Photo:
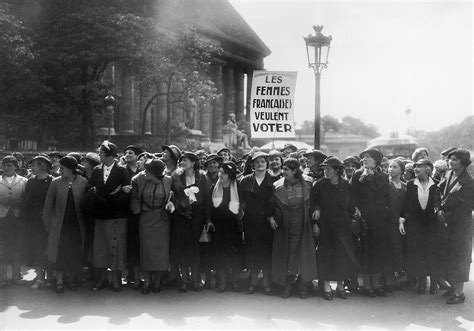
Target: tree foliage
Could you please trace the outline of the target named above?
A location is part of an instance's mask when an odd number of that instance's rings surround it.
[[[371,138],[376,137],[380,135],[377,129],[374,125],[365,123],[359,119],[349,116],[342,117],[342,121],[340,121],[336,118],[330,115],[326,115],[321,118],[321,127],[323,133],[327,133],[331,132],[343,134],[354,134],[363,136]],[[310,134],[314,133],[314,120],[309,121],[307,120],[303,122],[300,131],[302,133]]]
[[[103,99],[111,83],[103,79],[105,71],[114,62],[132,73],[135,79],[151,91],[147,108],[161,95],[165,95],[167,102],[167,136],[170,137],[173,104],[181,103],[184,108],[198,107],[209,98],[218,96],[209,75],[210,64],[220,52],[218,46],[201,37],[191,29],[172,32],[158,27],[155,16],[159,2],[148,0],[104,0],[100,1],[88,0],[4,0],[10,4],[0,6],[0,28],[7,33],[0,35],[0,64],[7,69],[2,71],[0,91],[3,95],[0,111],[8,109],[7,102],[22,109],[42,127],[53,121],[55,125],[76,120],[80,133],[82,148],[90,147],[94,139],[95,115],[103,110]],[[40,8],[34,16],[23,15],[29,5]],[[15,7],[16,18],[12,13],[11,7]],[[23,23],[18,17],[25,18]]]

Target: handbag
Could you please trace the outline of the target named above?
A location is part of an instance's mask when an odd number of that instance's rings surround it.
[[[205,227],[204,227],[201,233],[199,240],[200,243],[210,243],[212,240],[211,235],[208,231],[207,232]]]

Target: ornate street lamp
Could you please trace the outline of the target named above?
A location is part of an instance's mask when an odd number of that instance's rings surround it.
[[[106,112],[108,125],[108,140],[110,140],[111,134],[111,129],[113,118],[116,101],[114,96],[113,96],[111,91],[109,91],[104,99],[104,104],[106,108]]]
[[[324,26],[313,26],[316,35],[309,34],[307,37],[303,37],[305,41],[307,53],[308,67],[313,68],[315,76],[315,110],[314,149],[320,149],[321,142],[320,131],[321,122],[320,107],[320,83],[321,73],[324,68],[327,68],[330,45],[333,36],[324,36],[321,32]]]

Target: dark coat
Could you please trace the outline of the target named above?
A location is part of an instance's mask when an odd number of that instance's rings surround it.
[[[118,192],[112,195],[111,194],[117,187],[129,185],[131,184],[131,179],[127,169],[115,163],[105,184],[103,180],[103,165],[99,165],[95,167],[91,175],[90,181],[90,185],[96,188],[96,193],[91,195],[90,199],[92,203],[89,207],[92,208],[92,213],[95,219],[109,219],[124,218],[128,216],[129,212],[129,195],[121,190]]]
[[[405,230],[407,234],[407,255],[406,268],[407,274],[411,276],[422,277],[429,275],[434,276],[439,276],[440,272],[440,261],[438,252],[439,242],[439,223],[435,215],[435,211],[439,206],[439,193],[436,183],[429,188],[429,196],[427,205],[425,211],[421,208],[418,197],[418,187],[414,184],[415,180],[407,181],[407,190],[405,197],[403,208],[403,213],[406,219],[405,226]]]
[[[282,178],[274,183],[274,192],[272,196],[272,212],[278,224],[278,228],[274,231],[273,238],[272,263],[272,281],[283,286],[287,280],[288,254],[288,242],[289,212],[288,197],[284,187],[285,179]],[[303,187],[305,215],[304,220],[303,238],[302,238],[299,264],[301,269],[301,276],[303,281],[307,282],[317,278],[317,268],[316,261],[315,242],[312,233],[312,226],[309,213],[310,205],[310,193],[312,185],[312,179],[304,175]]]
[[[469,281],[469,274],[471,261],[472,247],[472,211],[474,208],[474,180],[466,170],[458,178],[459,187],[450,192],[445,190],[450,173],[448,173],[438,187],[442,193],[441,208],[446,214],[447,222],[447,245],[445,275],[450,282],[465,282]]]
[[[353,221],[351,217],[355,212],[355,207],[351,193],[350,186],[346,180],[341,178],[337,185],[332,184],[328,179],[322,178],[314,183],[311,193],[311,204],[315,206],[314,209],[319,209],[321,213],[318,223],[320,230],[319,241],[317,253],[317,261],[319,276],[320,280],[343,280],[348,278],[354,274],[358,267],[354,254],[351,225]]]
[[[377,169],[373,175],[365,177],[361,183],[360,179],[364,169],[362,168],[355,171],[351,181],[352,192],[356,205],[359,209],[363,218],[366,222],[368,228],[365,234],[361,234],[361,250],[359,256],[360,261],[361,273],[375,274],[383,271],[389,252],[388,240],[389,234],[388,220],[389,216],[389,183],[388,176]]]

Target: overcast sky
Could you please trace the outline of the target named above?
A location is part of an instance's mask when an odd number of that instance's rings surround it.
[[[314,116],[314,73],[307,67],[306,51],[303,36],[313,33],[312,25],[324,25],[323,34],[333,36],[328,69],[322,72],[321,87],[321,116],[329,114],[339,119],[346,115],[354,116],[377,126],[382,133],[403,128],[408,119],[404,112],[409,106],[412,112],[408,120],[411,126],[426,130],[437,130],[446,125],[457,123],[473,113],[472,102],[473,51],[472,34],[472,1],[413,2],[409,1],[309,1],[231,0],[232,4],[271,50],[272,54],[264,60],[266,70],[298,71],[295,106],[295,119],[298,125]]]

